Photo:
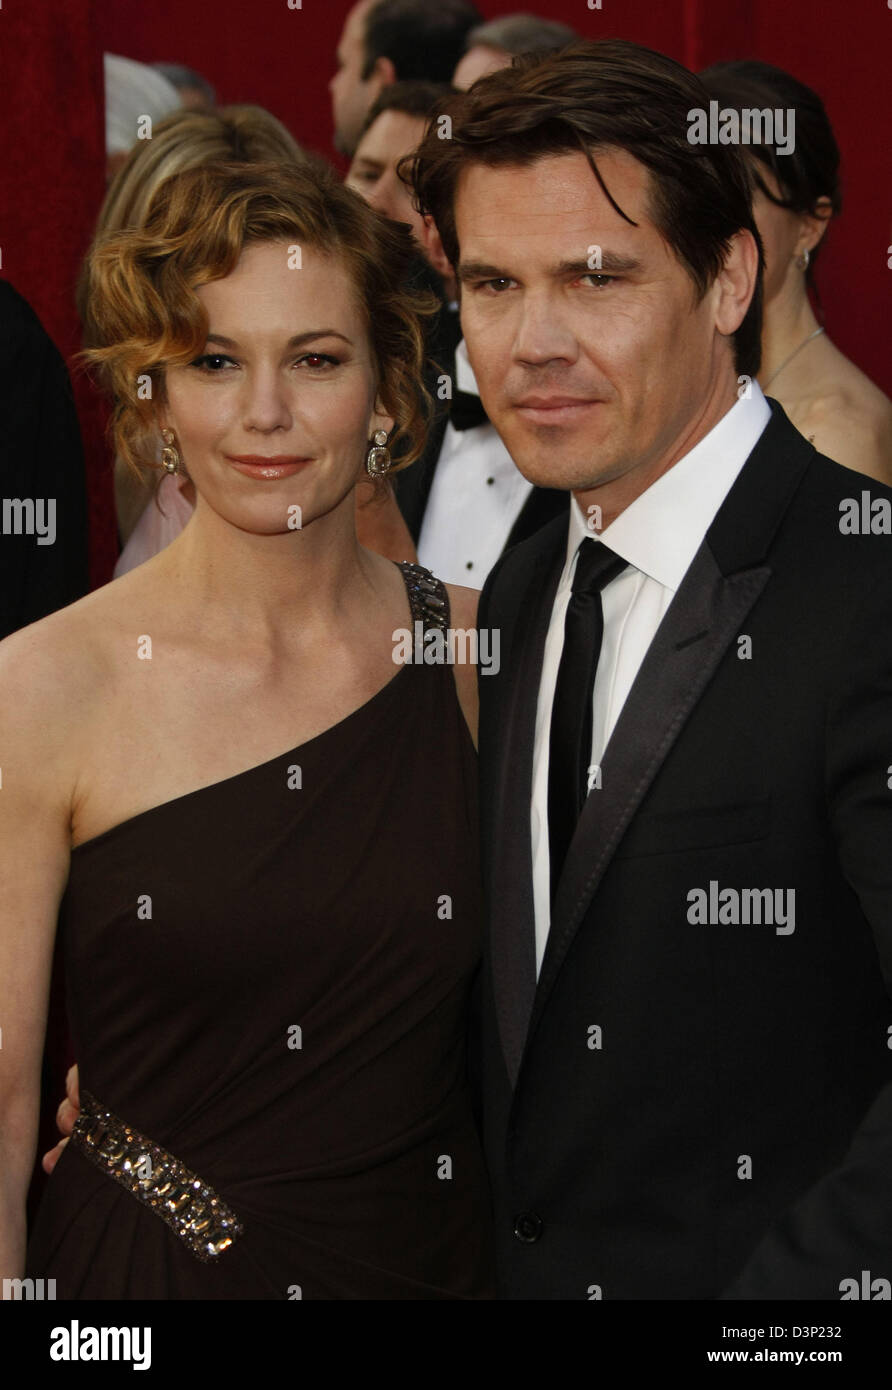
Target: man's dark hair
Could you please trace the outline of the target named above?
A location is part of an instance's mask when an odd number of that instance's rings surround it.
[[[842,206],[840,179],[840,152],[823,103],[817,93],[782,69],[756,60],[716,63],[699,74],[710,96],[727,109],[791,109],[795,111],[795,148],[791,154],[778,154],[776,145],[768,142],[753,143],[747,147],[747,162],[753,184],[774,204],[793,212],[819,216],[818,200],[826,196],[830,202],[829,217],[838,216]],[[772,172],[782,193],[780,199],[768,188],[759,171],[759,166]],[[812,249],[806,279],[811,285],[815,259],[826,237]]]
[[[360,139],[380,115],[390,110],[425,120],[440,111],[443,103],[455,90],[448,84],[422,81],[399,81],[384,87],[370,109],[363,124]]]
[[[592,152],[601,149],[624,149],[646,167],[651,177],[650,212],[656,226],[692,279],[701,299],[724,265],[731,238],[741,229],[751,232],[759,252],[759,272],[751,304],[733,339],[737,372],[755,377],[760,361],[763,255],[752,212],[750,185],[744,158],[736,146],[691,143],[688,138],[690,109],[708,110],[709,93],[696,76],[666,56],[623,40],[580,43],[548,57],[516,58],[513,66],[488,75],[444,104],[441,114],[452,117],[452,138],[442,139],[438,125],[430,124],[419,150],[400,164],[400,174],[413,184],[417,206],[435,219],[448,258],[456,267],[460,259],[453,208],[459,173],[472,162],[492,166],[530,164],[548,155],[582,151],[611,206],[630,223],[605,186]]]
[[[477,26],[468,33],[465,46],[466,52],[478,45],[500,50],[512,55],[543,54],[559,50],[576,42],[579,37],[571,27],[558,21],[550,20],[528,13],[518,13],[500,17]]]
[[[366,15],[364,43],[365,60],[361,75],[364,81],[370,76],[378,57],[387,57],[393,62],[397,80],[422,80],[448,83],[464,51],[466,37],[471,28],[481,22],[482,17],[474,5],[465,0],[380,0]]]

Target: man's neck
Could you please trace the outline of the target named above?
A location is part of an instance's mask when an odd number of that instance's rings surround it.
[[[653,457],[641,460],[618,476],[585,490],[573,491],[583,515],[592,515],[591,508],[599,508],[599,530],[604,529],[641,495],[685,456],[709,433],[737,402],[736,379],[723,378],[715,384],[714,389],[690,418],[672,443],[656,453]]]

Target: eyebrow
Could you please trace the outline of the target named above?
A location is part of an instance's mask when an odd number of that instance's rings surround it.
[[[343,334],[334,329],[324,328],[325,329],[312,330],[292,336],[286,345],[286,349],[298,347],[320,338],[334,337],[351,346],[351,340]],[[213,343],[226,348],[234,349],[238,347],[237,342],[220,334],[210,333],[206,340],[207,344]]]
[[[633,272],[641,268],[641,262],[633,257],[605,251],[601,256],[601,263],[599,267],[592,266],[587,259],[560,261],[552,270],[552,274],[560,276],[588,274]],[[461,282],[479,279],[512,278],[505,269],[491,264],[480,262],[460,262],[458,274]]]

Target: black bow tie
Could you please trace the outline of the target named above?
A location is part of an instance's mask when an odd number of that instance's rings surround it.
[[[448,419],[455,429],[462,431],[480,426],[489,423],[488,417],[483,407],[480,397],[474,394],[462,391],[454,386]]]

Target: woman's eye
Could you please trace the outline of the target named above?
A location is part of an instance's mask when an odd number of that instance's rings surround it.
[[[311,369],[318,369],[327,365],[338,365],[339,359],[330,355],[315,353],[310,354],[306,354],[298,360],[303,363],[307,364]]]
[[[197,358],[191,365],[203,371],[213,374],[220,370],[217,364],[226,363],[232,363],[233,359],[220,354],[206,354]]]

